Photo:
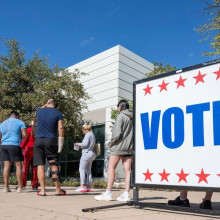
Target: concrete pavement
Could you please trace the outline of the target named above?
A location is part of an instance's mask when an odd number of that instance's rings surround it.
[[[82,212],[83,208],[113,204],[117,204],[120,203],[116,201],[106,202],[99,202],[94,200],[94,196],[103,192],[104,190],[95,189],[92,193],[75,193],[72,187],[63,187],[67,192],[67,196],[62,196],[60,197],[54,196],[55,192],[54,187],[47,187],[47,197],[40,197],[36,195],[36,192],[31,192],[17,193],[14,186],[11,187],[12,191],[11,193],[3,193],[3,186],[0,186],[0,220],[39,220],[53,220],[60,219],[65,220],[74,219],[104,219],[135,220],[150,219],[154,220],[167,219],[171,220],[176,219],[180,220],[187,219],[220,219],[220,216],[216,217],[210,217],[210,216],[187,214],[162,210],[140,209],[128,206],[119,207],[91,212]],[[180,194],[177,192],[160,191],[146,190],[140,190],[140,198],[148,202],[167,202],[168,199],[173,199]],[[204,192],[190,192],[189,195],[191,206],[197,208],[204,197]],[[220,211],[220,193],[214,193],[213,198],[213,208]],[[121,190],[114,190],[113,197],[115,200],[123,191]]]

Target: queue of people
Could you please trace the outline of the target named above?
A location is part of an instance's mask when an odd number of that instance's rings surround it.
[[[47,159],[52,172],[52,178],[56,187],[56,196],[62,196],[66,195],[66,191],[60,188],[59,155],[62,150],[64,142],[64,135],[63,116],[61,112],[57,110],[57,103],[51,99],[45,105],[36,112],[37,120],[37,126],[35,129],[33,121],[31,127],[26,132],[26,126],[19,118],[19,114],[14,111],[11,112],[9,118],[0,125],[1,160],[4,161],[4,169],[3,174],[5,187],[3,192],[10,192],[9,183],[9,174],[12,161],[16,166],[16,174],[18,182],[17,192],[22,192],[24,186],[26,186],[27,172],[31,164],[32,168],[32,185],[33,189],[38,189],[38,179],[41,188],[37,195],[42,196],[46,196],[45,183],[45,163]],[[118,104],[117,108],[119,113],[113,128],[112,137],[109,146],[111,154],[108,167],[108,182],[106,191],[100,195],[95,196],[95,200],[102,201],[108,201],[113,200],[112,195],[112,190],[115,178],[115,171],[120,159],[122,162],[125,175],[125,191],[116,199],[119,201],[130,201],[129,191],[130,189],[130,179],[132,160],[133,140],[133,114],[129,107],[129,103],[125,100],[121,100]],[[82,142],[73,144],[82,149],[82,154],[79,167],[80,175],[80,186],[74,191],[79,192],[91,192],[91,187],[92,175],[91,170],[92,164],[96,157],[94,150],[96,140],[90,126],[86,124],[81,128],[85,136]],[[173,200],[169,200],[167,204],[178,206],[191,207],[187,196],[187,191],[181,191],[180,196]],[[211,198],[213,192],[207,192],[203,201],[199,206],[203,209],[212,209]],[[23,168],[23,182],[22,179],[22,162],[24,159]],[[25,139],[21,146],[20,139]],[[24,149],[24,157],[21,149]]]

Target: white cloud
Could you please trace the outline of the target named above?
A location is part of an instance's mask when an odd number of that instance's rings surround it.
[[[88,44],[91,44],[94,40],[96,38],[93,37],[88,38],[90,39],[86,39],[81,41],[80,46],[84,46]]]

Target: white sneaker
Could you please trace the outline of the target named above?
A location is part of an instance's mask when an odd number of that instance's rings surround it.
[[[21,188],[17,188],[16,192],[17,190],[17,193],[22,193],[23,191],[23,189]]]
[[[117,201],[126,202],[130,201],[129,193],[128,195],[125,195],[124,193],[120,195],[117,199]]]
[[[4,188],[3,192],[5,193],[10,192],[11,192],[10,188]]]
[[[109,201],[113,200],[112,196],[110,195],[105,194],[107,193],[102,193],[101,195],[93,197],[96,199],[94,200],[103,201]]]
[[[76,192],[80,192],[84,190],[86,190],[80,186],[78,188],[73,191]]]

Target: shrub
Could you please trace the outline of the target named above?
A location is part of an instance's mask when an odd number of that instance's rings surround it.
[[[107,187],[107,182],[106,182],[103,180],[95,180],[92,184],[92,188],[106,189]]]
[[[69,179],[71,180],[64,180],[61,185],[64,186],[69,186],[78,187],[80,184],[78,180],[74,179]]]

